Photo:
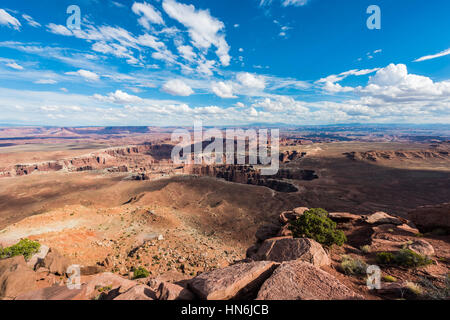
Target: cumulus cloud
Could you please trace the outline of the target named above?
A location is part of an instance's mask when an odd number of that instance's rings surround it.
[[[3,9],[0,9],[0,25],[4,25],[8,27],[10,27],[16,30],[20,30],[21,24],[18,20]]]
[[[100,78],[100,76],[94,72],[86,70],[81,69],[75,72],[67,72],[64,74],[71,75],[75,75],[80,76],[86,80],[91,81],[98,81]]]
[[[143,100],[139,97],[134,95],[127,94],[127,93],[120,90],[117,90],[113,93],[109,93],[107,96],[103,96],[99,94],[95,94],[93,97],[98,100],[108,102],[119,104],[135,103]]]
[[[177,79],[173,79],[168,81],[163,85],[162,89],[163,91],[172,95],[179,96],[188,96],[194,93],[194,92],[190,86],[186,84],[183,80]]]
[[[450,81],[435,82],[431,79],[427,77],[408,73],[406,65],[402,64],[391,64],[386,67],[379,70],[374,76],[370,77],[368,85],[366,87],[360,88],[361,93],[372,95],[387,101],[398,100],[406,101],[407,100],[412,101],[436,99],[446,98],[448,100],[450,96]]]
[[[145,2],[141,3],[135,2],[134,3],[132,7],[132,11],[136,14],[141,16],[138,20],[139,24],[145,28],[146,30],[150,30],[150,25],[151,23],[156,24],[164,24],[164,22],[162,18],[161,13],[157,10],[151,5]]]
[[[216,18],[211,16],[209,10],[198,10],[192,5],[187,5],[179,3],[174,0],[163,0],[163,8],[168,15],[182,24],[187,28],[193,44],[196,48],[203,50],[207,50],[212,46],[216,47],[216,53],[223,66],[228,66],[232,57],[229,56],[229,46],[222,31],[223,31],[225,27],[224,23]]]
[[[448,55],[450,55],[450,48],[436,54],[428,55],[421,57],[413,61],[415,62],[419,62],[433,59],[441,57]]]
[[[219,81],[221,82],[216,82],[212,84],[211,89],[216,95],[222,98],[236,98],[236,97],[233,93],[233,85],[231,82],[227,82]]]
[[[187,45],[181,45],[177,47],[178,52],[180,53],[183,58],[189,61],[194,61],[195,56],[196,58],[196,53],[194,52],[192,47]]]
[[[266,85],[264,77],[246,72],[241,72],[243,73],[237,73],[236,78],[243,86],[254,89],[264,89]]]

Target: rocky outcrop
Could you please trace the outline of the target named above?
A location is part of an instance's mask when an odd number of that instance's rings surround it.
[[[77,295],[76,299],[85,300],[91,300],[96,298],[102,294],[112,299],[126,292],[133,287],[138,284],[134,281],[128,280],[109,272],[106,272],[93,277],[82,289],[81,292]]]
[[[188,286],[201,300],[218,300],[241,299],[248,299],[254,297],[260,285],[272,274],[273,270],[277,267],[276,263],[268,261],[258,261],[260,262],[242,263],[219,269],[199,275],[188,282]]]
[[[306,207],[299,207],[291,210],[285,211],[283,211],[280,215],[278,219],[280,223],[285,224],[294,221],[300,217],[304,212],[308,210],[308,208]]]
[[[45,258],[40,261],[38,261],[35,267],[36,268],[40,268],[40,267],[48,269],[50,273],[51,273],[62,276],[66,274],[67,270],[67,269],[71,264],[70,260],[62,255],[57,251],[55,249],[51,249],[49,253],[45,256]]]
[[[408,248],[417,253],[421,255],[428,256],[432,256],[436,253],[432,245],[428,242],[424,240],[420,239],[418,240],[411,242],[413,243],[408,244]]]
[[[290,179],[311,180],[311,173],[302,171],[295,174],[296,175],[290,174],[290,170],[279,170],[277,174],[273,176],[267,176],[261,175],[260,171],[249,165],[208,165],[204,166],[195,166],[190,169],[192,174],[206,176],[210,176],[223,179],[232,182],[262,186],[265,186],[279,192],[296,192],[299,190],[294,185],[281,179]]]
[[[257,295],[257,300],[346,300],[363,299],[363,297],[357,294],[344,285],[333,276],[307,262],[297,260],[293,261],[285,262],[275,270],[271,277],[263,284]]]
[[[302,152],[300,153],[295,150],[287,150],[282,153],[280,153],[279,161],[282,163],[287,163],[303,158],[305,155],[306,157],[306,152]]]
[[[328,216],[331,219],[336,222],[345,222],[361,220],[363,216],[359,215],[353,214],[346,212],[330,212]]]
[[[35,272],[28,267],[23,256],[16,256],[16,257],[0,260],[0,297],[8,299],[12,299],[21,294],[27,292],[37,289]]]
[[[450,233],[450,203],[442,203],[444,204],[434,205],[422,206],[408,212],[408,217],[417,227],[421,232],[430,232],[436,229],[442,229]]]
[[[308,262],[316,266],[330,265],[330,260],[327,254],[321,245],[314,240],[305,238],[274,238],[264,241],[256,253],[252,258],[255,260],[260,260],[281,262],[295,260],[300,260]]]
[[[125,292],[119,295],[112,300],[154,300],[155,298],[155,294],[151,289],[149,286],[142,284],[140,285],[136,285],[129,289]]]
[[[81,289],[70,289],[66,286],[52,286],[50,287],[43,288],[36,290],[32,291],[21,294],[16,297],[15,300],[71,300],[75,298],[81,291]]]
[[[446,160],[450,158],[449,152],[442,150],[429,150],[411,151],[405,150],[407,151],[378,151],[356,152],[350,152],[343,154],[352,160],[362,160],[374,162],[386,160],[420,160],[429,159]]]
[[[156,296],[158,300],[193,300],[195,299],[195,295],[189,290],[179,285],[166,282],[162,282],[159,287],[157,291]]]
[[[389,224],[400,225],[406,222],[406,220],[401,218],[395,217],[384,212],[376,212],[370,215],[368,215],[365,219],[365,221],[370,224],[378,225],[383,224]]]

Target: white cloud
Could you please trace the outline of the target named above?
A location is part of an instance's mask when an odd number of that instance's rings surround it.
[[[363,94],[368,94],[382,99],[386,101],[424,101],[438,99],[440,102],[442,98],[449,100],[450,94],[450,81],[435,82],[431,79],[427,77],[408,73],[406,65],[402,64],[391,64],[386,67],[379,70],[374,76],[370,77],[368,85],[360,90]]]
[[[163,8],[168,15],[182,24],[187,28],[193,45],[201,50],[208,50],[213,45],[217,48],[216,53],[223,66],[228,66],[232,57],[229,56],[229,46],[222,31],[225,27],[224,23],[217,19],[211,16],[209,10],[198,10],[192,5],[187,5],[179,3],[174,0],[163,0]]]
[[[41,27],[41,24],[37,22],[30,16],[26,14],[22,14],[22,17],[27,21],[30,26],[37,28],[37,27]]]
[[[266,85],[265,82],[264,77],[245,72],[241,72],[243,73],[239,73],[236,75],[236,79],[244,86],[249,88],[258,89],[264,89]]]
[[[71,75],[77,75],[82,77],[86,80],[91,81],[98,81],[100,78],[101,77],[97,74],[91,71],[81,69],[75,72],[67,72],[64,74]]]
[[[10,27],[11,27],[16,30],[20,30],[21,24],[16,18],[12,16],[7,12],[3,9],[0,9],[0,25],[4,25]]]
[[[284,0],[282,3],[282,4],[284,7],[291,6],[302,6],[307,4],[308,0]]]
[[[139,24],[143,26],[146,30],[150,30],[150,25],[151,23],[156,24],[164,24],[164,22],[162,18],[161,13],[157,10],[151,5],[145,2],[141,3],[135,2],[134,3],[132,7],[132,11],[136,14],[141,16],[138,20]]]
[[[93,97],[98,100],[108,102],[120,104],[134,103],[142,101],[140,97],[128,94],[127,93],[120,90],[116,90],[114,93],[110,93],[106,96],[98,95],[100,94],[95,94]]]
[[[235,98],[237,97],[233,95],[233,85],[231,82],[227,82],[219,81],[221,82],[216,82],[212,84],[211,89],[216,95],[222,98]]]
[[[159,39],[157,37],[148,34],[144,34],[144,35],[139,36],[137,40],[140,45],[152,48],[155,50],[160,50],[164,48],[165,48],[165,44],[162,42],[157,40]]]
[[[163,86],[162,89],[163,91],[172,95],[181,96],[188,96],[194,93],[194,92],[190,86],[186,84],[183,80],[177,79],[167,81]]]
[[[302,6],[307,4],[308,0],[280,0],[283,7],[292,6]],[[272,0],[260,0],[260,6],[264,6],[269,5],[274,1]]]
[[[14,62],[10,62],[12,63],[8,63],[5,65],[13,69],[18,70],[23,70],[24,68],[20,65]]]
[[[47,25],[48,31],[55,34],[67,36],[71,36],[74,34],[69,29],[62,25],[57,25],[53,23],[51,23]]]
[[[380,68],[374,68],[372,69],[360,69],[362,70],[355,69],[343,72],[337,75],[330,75],[324,78],[319,79],[314,83],[322,85],[323,90],[331,93],[348,92],[354,91],[354,87],[344,86],[336,83],[350,76],[360,76],[369,74],[380,70]]]
[[[196,56],[196,53],[193,52],[193,48],[190,46],[186,45],[182,45],[177,47],[178,52],[182,55],[183,58],[189,61],[193,61]]]
[[[419,62],[424,61],[441,57],[448,55],[450,55],[450,48],[436,54],[428,55],[421,57],[413,61],[415,62]]]
[[[34,81],[34,83],[39,84],[55,84],[58,82],[52,79],[39,79],[41,80]]]

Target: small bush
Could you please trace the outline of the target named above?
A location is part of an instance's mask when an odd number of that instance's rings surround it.
[[[384,282],[395,282],[398,280],[394,277],[389,275],[384,275],[382,278]]]
[[[381,252],[377,254],[377,263],[385,265],[396,265],[409,268],[414,267],[418,267],[428,265],[432,263],[432,260],[413,251],[409,249],[402,249],[394,254],[389,252]]]
[[[387,265],[394,264],[395,258],[393,253],[387,252],[381,252],[377,254],[376,259],[378,264]]]
[[[0,247],[0,259],[9,258],[16,256],[23,255],[26,260],[27,260],[34,254],[38,252],[40,248],[40,244],[38,242],[27,239],[23,239],[19,241],[19,242],[12,246],[2,249]]]
[[[150,274],[148,270],[147,271],[144,267],[140,267],[136,269],[135,268],[133,275],[133,279],[137,279],[144,278],[148,277]]]
[[[361,246],[360,249],[363,253],[367,253],[366,254],[371,252],[371,247],[368,245],[363,245],[365,246]]]
[[[405,283],[405,287],[412,293],[417,296],[419,296],[423,294],[423,290],[421,286],[415,283],[409,281]]]
[[[305,212],[296,220],[290,223],[289,229],[293,232],[293,237],[304,237],[313,239],[322,244],[328,246],[335,244],[341,246],[346,240],[345,234],[340,230],[336,229],[336,223],[329,218],[328,217],[328,213],[324,209],[318,208],[314,208]]]
[[[418,267],[428,265],[432,263],[432,260],[413,251],[409,249],[403,249],[399,251],[398,251],[395,257],[396,264],[406,267]]]
[[[366,273],[367,268],[367,264],[363,261],[361,259],[350,257],[352,256],[345,255],[343,257],[342,255],[342,260],[340,266],[341,271],[346,274],[349,275],[365,275]]]

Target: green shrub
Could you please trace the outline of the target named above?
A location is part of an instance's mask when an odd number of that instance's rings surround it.
[[[404,248],[395,253],[387,252],[381,252],[377,254],[377,263],[385,265],[396,265],[409,268],[414,267],[418,267],[427,265],[432,263],[432,260],[413,251],[409,249]]]
[[[34,254],[38,252],[40,248],[40,244],[38,242],[27,239],[23,239],[19,241],[19,242],[12,246],[2,249],[0,247],[0,259],[8,258],[16,256],[23,255],[26,260],[27,260]]]
[[[346,240],[345,234],[340,230],[336,229],[336,223],[329,218],[328,219],[328,214],[324,209],[318,208],[314,208],[305,212],[296,220],[290,223],[289,229],[293,232],[293,237],[304,237],[313,239],[322,244],[328,246],[335,244],[341,246]]]
[[[418,267],[428,265],[432,263],[432,260],[415,252],[410,249],[400,249],[402,250],[398,251],[395,257],[396,263],[397,264],[401,266],[408,267]]]
[[[381,252],[377,254],[376,259],[378,264],[387,265],[394,264],[395,258],[393,253],[389,252]]]
[[[148,270],[147,271],[144,267],[140,267],[136,269],[135,268],[133,275],[133,279],[137,279],[144,278],[148,277],[150,274]]]
[[[366,254],[371,252],[371,247],[368,245],[364,245],[360,247],[360,249],[363,253],[367,253]]]
[[[389,275],[384,275],[382,278],[384,282],[395,282],[398,280],[394,277]]]
[[[340,266],[340,270],[344,273],[348,275],[365,275],[366,273],[367,268],[367,264],[363,261],[361,259],[350,257],[352,256],[345,255],[343,257],[342,255],[342,260]]]

